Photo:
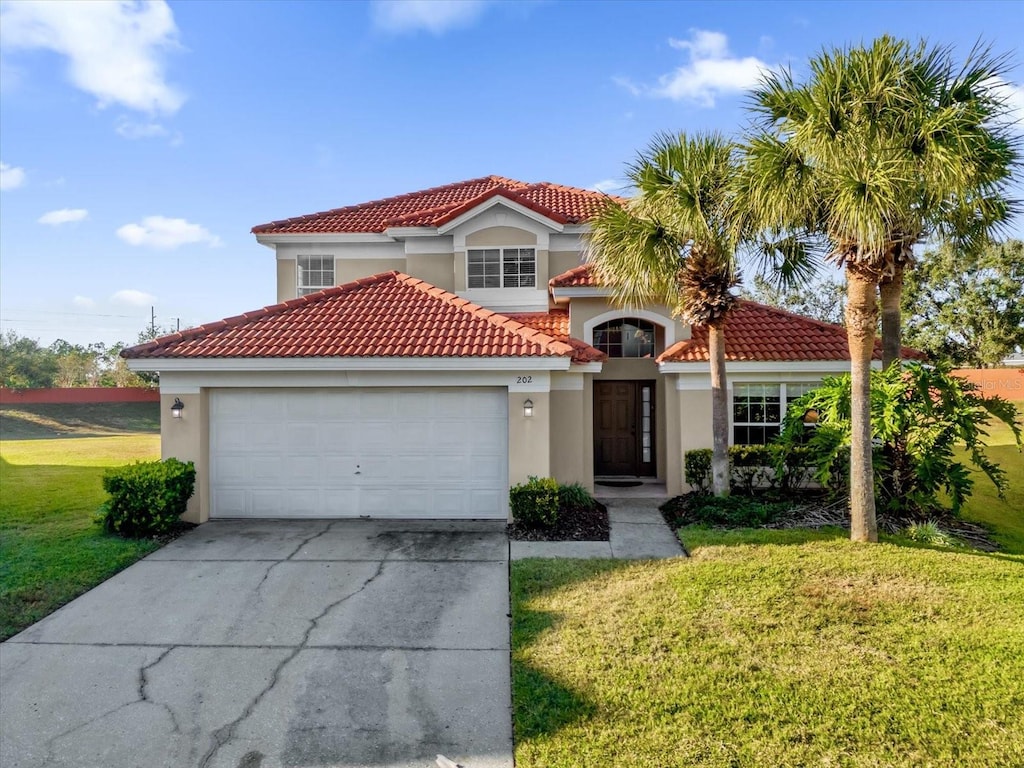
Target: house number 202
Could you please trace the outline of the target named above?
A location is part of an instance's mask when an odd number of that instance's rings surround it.
[[[532,384],[532,376],[526,375],[528,376],[517,376],[516,381],[517,384]]]

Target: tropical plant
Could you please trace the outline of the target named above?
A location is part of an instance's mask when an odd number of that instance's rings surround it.
[[[659,135],[628,169],[628,176],[638,195],[625,203],[611,200],[592,221],[589,254],[597,279],[614,290],[614,300],[622,306],[640,307],[652,302],[665,304],[683,321],[708,328],[712,393],[713,435],[712,486],[715,495],[729,495],[728,441],[728,407],[726,386],[724,325],[728,314],[736,299],[731,290],[739,283],[736,253],[740,240],[731,185],[738,168],[735,144],[714,133],[693,135]]]
[[[954,62],[950,48],[908,43],[884,35],[870,45],[826,51],[811,59],[809,80],[798,84],[788,70],[768,73],[754,92],[752,101],[763,131],[749,139],[739,187],[754,220],[766,229],[819,235],[829,260],[845,268],[848,297],[846,316],[853,390],[850,482],[853,540],[877,541],[871,464],[870,369],[878,320],[879,292],[882,300],[883,366],[900,358],[900,297],[904,270],[913,265],[913,246],[928,237],[955,242],[967,250],[977,249],[1012,212],[1005,193],[1019,153],[1009,125],[1005,90],[1000,87],[1007,61],[976,47],[962,67]]]
[[[874,449],[875,493],[881,510],[897,516],[925,513],[943,506],[943,493],[949,497],[953,513],[958,513],[971,494],[974,482],[967,466],[958,458],[957,448],[965,448],[968,461],[989,478],[1001,495],[1006,486],[1006,472],[987,457],[983,440],[988,426],[994,418],[1009,425],[1020,447],[1021,427],[1015,405],[999,397],[983,397],[974,384],[950,374],[946,366],[931,367],[914,362],[873,372],[871,396],[871,425],[878,442]],[[824,486],[843,487],[844,453],[852,443],[852,388],[850,375],[826,378],[820,387],[795,401],[788,410],[786,423],[779,440],[783,446],[800,447],[817,469],[816,479]],[[818,413],[813,435],[807,440],[804,416],[809,409]]]

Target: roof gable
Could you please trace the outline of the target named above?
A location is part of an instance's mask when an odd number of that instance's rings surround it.
[[[123,350],[125,358],[305,358],[352,357],[578,357],[578,350],[571,344],[515,320],[486,309],[425,282],[398,272],[386,272],[248,313],[173,334]]]
[[[391,227],[437,227],[449,222],[498,195],[502,196],[560,224],[576,224],[584,222],[597,212],[611,197],[603,193],[544,182],[532,184],[498,176],[487,176],[406,194],[254,226],[252,232],[257,235],[327,233],[383,233]]]

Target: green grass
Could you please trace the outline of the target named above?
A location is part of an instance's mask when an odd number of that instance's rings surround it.
[[[85,438],[0,440],[0,640],[9,637],[158,547],[153,541],[130,541],[104,534],[92,518],[105,497],[100,478],[106,468],[159,457],[159,434]],[[112,428],[109,419],[92,422],[99,428]]]
[[[15,440],[94,436],[139,433],[159,433],[160,423],[159,403],[148,403],[50,404],[16,405],[0,405],[0,440]]]
[[[988,478],[975,472],[973,494],[962,513],[964,518],[981,523],[992,529],[994,539],[1005,551],[1024,554],[1024,455],[1017,450],[1010,428],[1000,423],[991,429],[986,441],[988,456],[1006,471],[1009,486],[1004,499],[1000,499]],[[1015,402],[1019,414],[1024,414],[1024,402]]]
[[[989,455],[1008,473],[1009,491],[1000,500],[986,477],[976,475],[973,497],[963,516],[988,525],[1005,552],[992,554],[930,546],[884,535],[879,545],[852,545],[845,529],[791,530],[684,528],[679,534],[693,556],[689,560],[652,562],[527,560],[512,563],[514,730],[518,768],[625,765],[690,766],[965,766],[1024,766],[1024,620],[1024,462],[1007,427],[993,429],[987,440]]]
[[[898,545],[891,541],[866,546],[849,543],[841,530],[728,532],[685,529],[691,559],[652,562],[527,560],[512,563],[514,725],[518,768],[627,765],[676,766],[993,766],[1024,765],[1024,624],[1024,557]]]

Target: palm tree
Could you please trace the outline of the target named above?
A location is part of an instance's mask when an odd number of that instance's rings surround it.
[[[646,152],[640,154],[627,173],[638,194],[623,205],[611,200],[593,220],[588,255],[598,280],[614,289],[614,300],[621,306],[640,307],[651,302],[663,303],[685,322],[708,327],[712,392],[713,432],[712,482],[715,495],[724,496],[729,492],[728,446],[728,405],[726,388],[724,323],[736,299],[730,290],[740,282],[735,253],[741,236],[731,186],[738,170],[736,144],[716,134],[657,136]]]
[[[962,68],[955,65],[949,48],[910,44],[884,35],[869,46],[825,51],[810,61],[811,74],[805,83],[796,83],[789,71],[767,74],[752,96],[763,132],[749,139],[739,186],[757,221],[770,228],[824,235],[829,260],[846,269],[848,292],[846,316],[853,388],[851,451],[851,539],[876,542],[869,402],[871,361],[878,318],[879,291],[882,299],[883,365],[900,359],[900,299],[904,270],[913,267],[913,246],[931,236],[971,248],[979,246],[1013,211],[1005,193],[1019,154],[1006,120],[1008,109],[1000,88],[1006,62],[977,47]]]

